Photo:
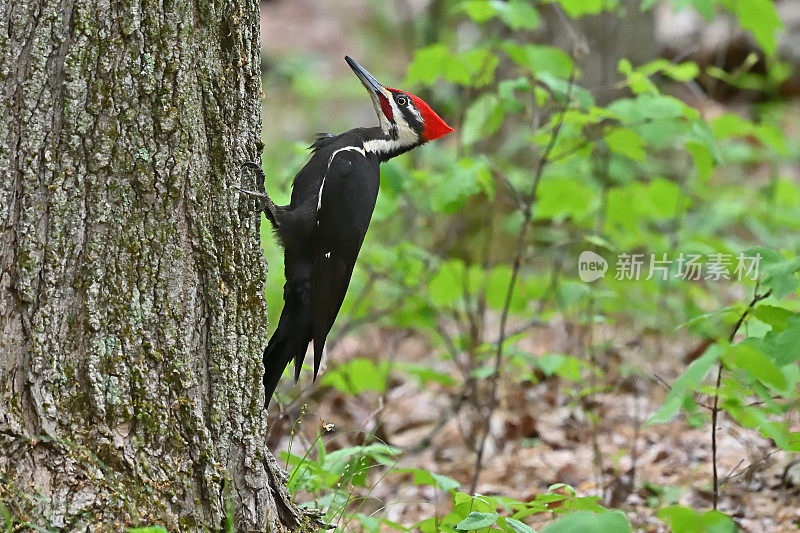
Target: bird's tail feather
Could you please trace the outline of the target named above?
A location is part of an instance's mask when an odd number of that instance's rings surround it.
[[[302,319],[303,313],[293,313],[292,306],[288,301],[281,315],[277,328],[270,339],[263,356],[264,370],[263,382],[266,397],[265,408],[267,408],[285,369],[291,360],[295,359],[296,375],[298,374],[310,340],[310,331]]]
[[[293,353],[288,348],[288,338],[275,339],[275,334],[264,350],[263,360],[265,369],[263,379],[263,383],[265,391],[265,408],[268,408],[271,399],[283,373],[288,363],[292,359]]]

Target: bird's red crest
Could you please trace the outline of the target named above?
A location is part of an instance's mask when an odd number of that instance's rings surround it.
[[[427,103],[415,95],[404,91],[399,91],[409,96],[417,109],[418,109],[425,123],[425,128],[421,136],[427,141],[434,140],[454,131],[437,113],[433,111]]]

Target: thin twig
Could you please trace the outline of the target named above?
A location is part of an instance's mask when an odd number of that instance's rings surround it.
[[[499,336],[495,352],[493,373],[491,377],[491,388],[488,412],[484,418],[486,424],[478,446],[470,492],[475,493],[481,472],[486,443],[491,427],[491,420],[498,404],[497,393],[500,369],[503,358],[503,349],[507,333],[506,329],[511,303],[523,258],[525,241],[531,221],[532,210],[536,201],[538,186],[550,156],[558,138],[566,113],[569,108],[574,82],[575,73],[573,68],[568,82],[567,97],[547,146],[539,159],[530,194],[525,199],[525,204],[523,210],[523,222],[516,239],[515,247],[516,255],[513,262],[511,276],[501,315],[499,329]]]
[[[723,485],[729,481],[749,472],[757,466],[762,463],[781,450],[779,449],[774,449],[756,460],[746,467],[741,470],[737,471],[739,467],[744,461],[744,459],[740,460],[738,464],[720,481],[720,485]]]
[[[719,393],[723,368],[723,363],[721,359],[718,364],[713,404],[711,409],[712,419],[712,460],[713,482],[713,509],[717,510],[718,505],[719,485],[717,463],[717,424],[719,408]],[[735,337],[746,318],[754,308],[757,303],[769,297],[773,293],[771,289],[762,294],[758,294],[759,284],[756,284],[753,298],[747,307],[742,313],[733,328],[728,338],[729,343],[733,342]]]

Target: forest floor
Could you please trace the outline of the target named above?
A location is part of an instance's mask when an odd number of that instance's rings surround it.
[[[591,384],[548,378],[534,384],[512,380],[509,368],[500,380],[500,403],[494,414],[477,492],[528,501],[556,482],[574,486],[579,496],[602,496],[604,506],[624,510],[635,529],[643,531],[668,531],[656,515],[658,509],[678,502],[700,510],[712,508],[712,475],[710,423],[693,427],[682,417],[664,425],[645,426],[646,419],[661,406],[666,388],[684,369],[693,347],[679,340],[663,347],[656,340],[640,339],[606,349],[602,355],[605,374],[596,385],[600,391],[580,401],[578,391]],[[460,481],[462,491],[469,491],[474,470],[476,439],[483,418],[463,395],[461,388],[421,383],[406,372],[392,372],[387,392],[381,395],[369,392],[353,397],[332,388],[300,384],[301,396],[272,419],[270,448],[279,451],[288,448],[291,426],[299,416],[302,403],[308,407],[292,443],[294,453],[303,455],[326,424],[334,424],[334,430],[323,435],[328,451],[379,440],[403,449],[397,468],[419,468]],[[762,532],[797,531],[800,524],[800,464],[754,431],[744,430],[721,415],[718,433],[718,462],[721,485],[719,507],[745,531]],[[373,486],[370,512],[405,525],[450,512],[448,496],[425,485],[413,485],[410,474],[372,474],[364,494]],[[434,360],[425,342],[408,334],[375,328],[341,340],[329,356],[338,365],[355,357],[432,364],[438,371],[458,375],[453,362]],[[552,324],[531,334],[529,344],[519,343],[534,354],[562,350],[571,343],[562,325]],[[538,529],[559,515],[545,513],[528,518],[530,525]],[[285,382],[280,390],[296,394]]]

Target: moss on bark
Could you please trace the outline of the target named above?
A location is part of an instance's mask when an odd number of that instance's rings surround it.
[[[27,516],[49,526],[75,529],[98,523],[138,524],[159,522],[174,530],[222,527],[229,495],[233,495],[237,531],[315,528],[314,518],[300,516],[282,487],[280,470],[264,445],[266,422],[260,383],[261,353],[267,337],[263,287],[266,271],[259,247],[258,216],[237,190],[240,162],[258,158],[260,123],[258,3],[235,0],[200,1],[16,0],[0,5],[0,88],[0,174],[0,247],[0,498],[19,517]]]

